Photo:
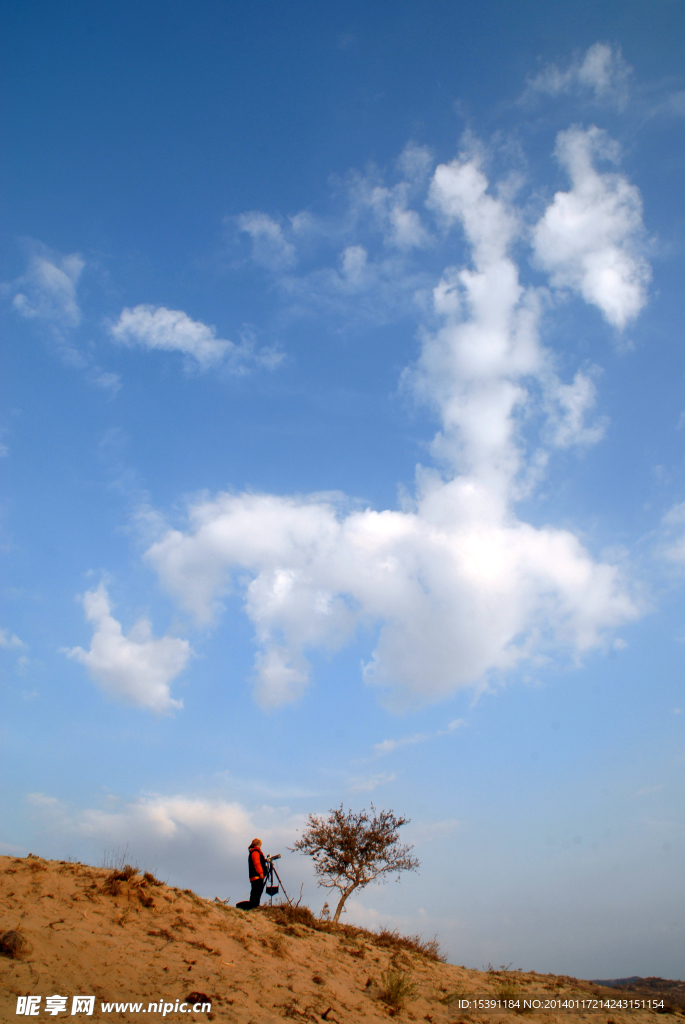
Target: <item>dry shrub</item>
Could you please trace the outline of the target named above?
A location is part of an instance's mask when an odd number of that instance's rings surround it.
[[[264,913],[277,924],[284,925],[300,924],[318,930],[320,923],[308,906],[296,906],[283,903],[272,906],[262,908]]]
[[[27,955],[31,950],[30,945],[24,936],[17,930],[11,930],[4,933],[0,938],[0,955],[13,959],[20,959]]]
[[[441,953],[439,944],[436,937],[429,940],[423,940],[420,935],[408,936],[403,936],[396,930],[390,930],[383,928],[374,936],[375,945],[392,949],[396,951],[404,951],[417,953],[428,959],[438,962],[446,962],[445,956]]]
[[[520,981],[519,979],[514,977],[505,975],[496,990],[496,998],[503,1001],[519,1003],[510,1009],[519,1014],[531,1012],[532,1007],[525,1007]]]
[[[496,997],[501,1000],[508,1001],[516,1000],[520,998],[520,989],[518,984],[513,979],[505,977],[496,989]]]
[[[390,969],[381,975],[381,983],[378,994],[379,998],[395,1012],[402,1009],[406,1000],[416,995],[417,985],[410,981],[406,973]]]
[[[109,895],[115,896],[120,892],[122,883],[130,881],[138,872],[138,868],[127,864],[123,868],[111,870],[100,887],[100,891]]]
[[[145,872],[143,877],[146,883],[150,885],[157,886],[162,886],[164,883],[157,879],[153,874],[149,872]]]

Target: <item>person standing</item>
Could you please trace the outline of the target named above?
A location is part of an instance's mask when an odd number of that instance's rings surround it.
[[[256,838],[252,842],[249,847],[248,858],[249,875],[251,886],[251,890],[249,904],[250,909],[259,907],[266,879],[267,869],[267,861],[261,849],[262,843],[260,839]]]

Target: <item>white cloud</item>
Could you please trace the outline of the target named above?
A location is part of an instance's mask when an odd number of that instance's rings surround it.
[[[80,324],[81,313],[77,299],[76,285],[85,264],[79,254],[72,254],[62,258],[42,252],[33,256],[25,274],[12,283],[10,290],[14,292],[12,303],[15,309],[25,318],[42,320],[56,327],[74,328]]]
[[[216,327],[192,319],[182,311],[142,304],[130,309],[125,307],[118,320],[109,329],[116,342],[129,346],[137,345],[148,350],[178,351],[194,360],[198,367],[203,370],[224,362],[232,372],[243,372],[250,362],[273,370],[282,360],[282,355],[270,347],[257,350],[251,332],[245,332],[239,344],[216,337]]]
[[[528,86],[524,97],[528,98],[535,93],[553,96],[576,93],[590,93],[595,101],[606,102],[623,108],[628,98],[628,87],[632,69],[625,61],[619,48],[615,49],[603,43],[594,43],[582,57],[578,56],[564,69],[555,64],[547,65],[541,73],[528,81]]]
[[[139,305],[131,309],[123,309],[118,321],[110,327],[111,335],[120,343],[130,346],[137,344],[144,348],[181,352],[193,358],[202,369],[221,362],[234,346],[232,342],[217,338],[215,328],[193,320],[185,312],[148,305]]]
[[[430,191],[430,203],[445,223],[462,229],[473,255],[472,267],[448,268],[434,293],[434,315],[441,327],[423,335],[421,355],[404,382],[439,415],[442,424],[431,449],[445,471],[418,468],[414,505],[403,511],[352,508],[332,498],[223,493],[191,503],[185,528],[168,530],[146,552],[166,588],[201,622],[211,621],[232,585],[242,589],[260,648],[256,664],[257,698],[267,707],[298,698],[308,680],[307,650],[322,646],[333,650],[347,641],[361,623],[379,627],[378,644],[363,672],[367,681],[391,689],[398,700],[420,702],[446,697],[460,687],[478,685],[551,647],[577,656],[603,643],[604,634],[639,614],[616,565],[596,562],[570,531],[547,526],[536,528],[518,519],[514,509],[525,479],[541,460],[538,452],[529,457],[519,434],[519,420],[542,388],[547,418],[545,426],[557,446],[597,440],[600,428],[585,428],[582,417],[595,399],[591,377],[581,374],[564,386],[552,372],[551,357],[539,340],[538,294],[522,286],[508,249],[522,230],[516,214],[492,194],[475,157],[464,157],[436,169]]]
[[[73,848],[74,842],[79,840],[100,857],[105,849],[112,855],[124,856],[143,870],[151,870],[164,879],[170,874],[170,883],[190,886],[209,895],[226,892],[227,885],[231,885],[233,901],[239,900],[249,887],[246,867],[248,845],[255,836],[261,837],[266,852],[286,852],[286,846],[292,845],[296,828],[303,825],[303,816],[292,814],[289,809],[266,806],[248,808],[238,802],[213,797],[149,794],[127,802],[111,798],[106,807],[73,811],[53,797],[38,793],[30,795],[29,801],[54,837]],[[298,858],[294,866],[299,878],[307,868]]]
[[[128,703],[160,712],[182,707],[182,702],[171,698],[169,685],[184,669],[193,652],[187,640],[173,637],[153,638],[149,621],[142,617],[125,637],[121,625],[112,615],[108,595],[103,583],[98,588],[87,592],[83,598],[86,620],[93,624],[94,630],[89,652],[77,647],[63,651],[66,655],[84,665],[92,678],[105,692]]]
[[[616,159],[616,147],[603,131],[595,127],[585,130],[574,127],[560,133],[557,138],[556,155],[570,176],[572,187],[568,192],[558,191],[533,231],[533,244],[538,264],[549,273],[554,287],[571,289],[581,294],[585,301],[598,307],[610,324],[621,329],[636,316],[646,303],[650,271],[642,251],[643,228],[640,191],[619,173],[599,173],[592,162],[597,157]]]

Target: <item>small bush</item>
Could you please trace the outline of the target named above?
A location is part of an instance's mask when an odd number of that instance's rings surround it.
[[[417,986],[409,980],[405,972],[389,970],[381,975],[381,983],[378,994],[380,999],[395,1011],[402,1009],[406,1000],[414,996],[417,990]]]
[[[162,886],[164,883],[157,879],[153,874],[149,872],[145,872],[143,877],[146,882],[150,885],[157,886]]]

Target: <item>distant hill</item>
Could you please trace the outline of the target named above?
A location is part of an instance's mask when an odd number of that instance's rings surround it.
[[[612,989],[619,989],[623,992],[647,998],[663,997],[667,1007],[673,1011],[680,1010],[685,1013],[685,981],[665,979],[660,977],[648,977],[632,976],[627,978],[594,980],[594,984]]]
[[[335,1024],[375,1024],[395,1015],[401,1020],[439,1024],[475,1022],[519,1020],[514,1010],[530,1003],[529,1021],[550,1023],[558,1018],[546,1005],[581,1000],[616,999],[616,991],[570,977],[508,971],[503,968],[478,971],[443,963],[436,943],[321,921],[307,908],[282,905],[248,913],[167,885],[126,865],[114,871],[65,861],[49,861],[30,855],[25,858],[0,857],[0,1020],[8,1022],[30,1018],[40,1021],[179,1022],[217,1021],[221,1024],[278,1024],[296,1021]],[[651,1011],[596,1008],[581,1011],[582,1020],[600,1024],[637,1024],[655,1019]],[[94,998],[93,1015],[71,1013],[75,995]],[[17,1016],[18,1006],[26,1010],[29,997],[41,997],[37,1015]],[[495,1005],[475,1005],[478,999]]]

